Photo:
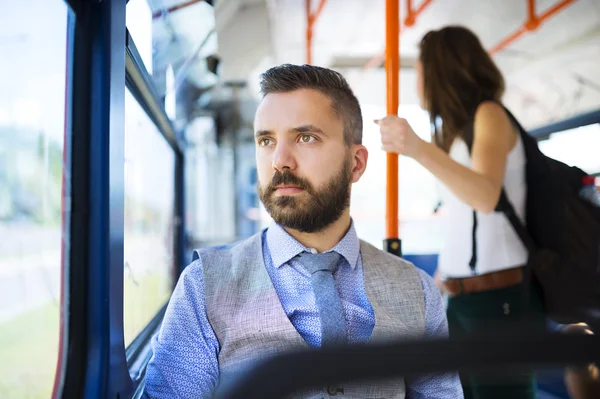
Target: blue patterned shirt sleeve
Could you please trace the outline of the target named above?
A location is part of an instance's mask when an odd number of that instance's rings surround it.
[[[446,373],[423,375],[416,376],[406,381],[407,389],[407,399],[419,399],[426,398],[431,399],[462,398],[464,397],[458,373],[457,372]],[[428,274],[417,267],[420,276],[425,298],[425,338],[443,338],[448,337],[448,326],[444,302],[440,292],[433,280]]]
[[[218,341],[207,318],[201,262],[197,259],[185,269],[181,275],[168,305],[160,331],[152,340],[153,357],[147,367],[145,392],[145,396],[153,399],[172,398],[211,398],[218,381],[219,373],[217,356],[219,349]]]

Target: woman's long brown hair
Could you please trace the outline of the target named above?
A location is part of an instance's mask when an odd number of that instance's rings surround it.
[[[420,59],[423,69],[423,90],[425,106],[428,111],[436,144],[448,152],[456,137],[460,137],[468,143],[472,143],[473,130],[467,127],[473,120],[477,107],[484,101],[493,101],[500,102],[505,86],[503,76],[474,33],[464,27],[456,26],[449,26],[436,31],[429,31],[420,42]]]

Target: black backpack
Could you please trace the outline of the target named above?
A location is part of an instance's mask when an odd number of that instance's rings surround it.
[[[540,151],[536,139],[528,134],[510,112],[504,108],[514,125],[518,127],[525,151],[526,159],[526,177],[527,189],[525,226],[521,222],[503,189],[495,211],[504,213],[529,252],[526,277],[524,287],[528,291],[531,274],[541,286],[547,314],[550,318],[559,323],[569,323],[586,322],[596,324],[600,316],[600,208],[583,199],[579,195],[586,173],[577,167],[572,167],[546,156]],[[477,214],[473,211],[473,252],[470,266],[474,271],[477,263],[476,243]],[[471,143],[467,143],[471,151]]]

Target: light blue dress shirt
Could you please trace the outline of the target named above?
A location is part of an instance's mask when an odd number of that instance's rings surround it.
[[[219,344],[206,315],[203,281],[199,260],[184,270],[170,300],[160,331],[152,340],[153,357],[147,368],[145,397],[157,398],[210,398],[218,382],[219,373],[218,362]],[[308,272],[295,256],[304,251],[310,251],[277,225],[273,225],[263,233],[263,251],[265,264],[285,312],[296,329],[311,347],[320,347],[320,321]],[[363,267],[360,252],[360,242],[353,224],[346,235],[332,250],[337,252],[345,259],[334,273],[334,280],[342,300],[350,343],[362,343],[368,340],[374,328],[375,322],[374,312],[367,298],[364,286]],[[407,399],[433,398],[464,398],[457,372],[444,374],[426,375],[406,380]],[[445,308],[441,295],[430,276],[419,269],[425,300],[425,337],[447,337],[448,329]]]

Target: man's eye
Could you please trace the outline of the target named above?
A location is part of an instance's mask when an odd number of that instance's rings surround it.
[[[259,145],[262,146],[266,146],[270,144],[271,140],[272,139],[266,138],[264,138],[259,140]]]
[[[302,135],[300,139],[302,143],[308,143],[315,139],[314,138],[314,137],[310,135]]]

